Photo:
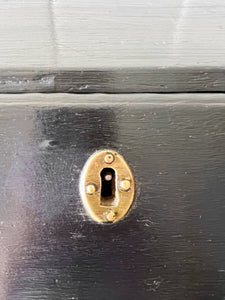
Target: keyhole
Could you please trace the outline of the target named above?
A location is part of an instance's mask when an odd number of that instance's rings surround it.
[[[115,171],[111,168],[104,168],[101,172],[101,205],[104,206],[115,206],[116,204],[115,194],[116,190],[115,183]]]

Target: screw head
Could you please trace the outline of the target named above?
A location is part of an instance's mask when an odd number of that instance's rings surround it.
[[[109,211],[106,216],[107,220],[110,222],[114,221],[115,217],[116,216],[114,211]]]
[[[107,164],[111,164],[114,160],[114,155],[111,153],[107,153],[105,156],[104,160]]]
[[[119,185],[120,189],[124,191],[128,191],[130,188],[131,184],[129,180],[124,179],[120,181]]]
[[[86,192],[91,195],[95,193],[96,191],[96,186],[94,184],[90,183],[86,186]]]
[[[112,179],[112,174],[108,172],[108,174],[107,172],[104,178],[106,181],[111,181]]]

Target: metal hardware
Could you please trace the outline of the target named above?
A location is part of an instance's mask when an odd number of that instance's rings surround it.
[[[96,189],[95,185],[90,183],[90,184],[87,185],[86,192],[91,195],[95,193]]]
[[[128,191],[130,188],[130,181],[125,179],[121,181],[120,182],[120,189],[126,191]]]
[[[109,152],[109,153],[106,154],[104,159],[107,164],[111,164],[114,160],[114,158],[113,154]]]
[[[106,216],[106,217],[109,222],[113,222],[115,219],[115,215],[114,211],[109,211],[107,215]]]
[[[131,206],[134,199],[134,178],[130,168],[122,156],[116,152],[111,150],[103,150],[95,153],[90,157],[83,168],[80,180],[80,192],[83,203],[90,216],[96,221],[102,223],[115,223],[125,216]]]

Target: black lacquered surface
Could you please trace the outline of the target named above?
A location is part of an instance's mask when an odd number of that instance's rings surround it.
[[[24,104],[0,104],[0,274],[0,298],[12,300],[42,299],[80,299],[84,300],[125,299],[223,299],[225,295],[225,120],[225,106],[221,104],[209,105],[209,100],[192,105],[191,99],[184,105],[178,96],[174,102],[166,103],[166,94],[159,103],[144,101],[123,101],[123,96],[116,96],[117,101],[107,100],[107,96],[96,96],[97,101],[76,101],[76,95],[68,105],[65,101],[66,97],[62,95],[57,103],[37,105],[27,100]],[[110,147],[121,153],[132,168],[135,176],[137,190],[135,203],[129,215],[122,221],[113,225],[99,225],[90,220],[83,207],[79,195],[79,176],[85,162],[94,151]],[[96,104],[99,97],[103,103]]]

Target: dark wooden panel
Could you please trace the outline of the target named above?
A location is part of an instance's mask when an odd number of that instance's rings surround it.
[[[45,70],[17,71],[19,70],[1,71],[0,78],[0,93],[71,93],[83,94],[92,93],[160,93],[193,92],[225,92],[225,72],[223,67],[182,67],[178,68],[174,67],[130,68],[115,68],[104,69],[100,67],[99,69],[75,70],[57,69]]]
[[[225,293],[225,126],[224,95],[191,95],[145,95],[103,96],[35,95],[1,96],[0,101],[0,246],[0,291],[1,299],[17,300],[38,299],[80,299],[84,300],[125,299],[224,299]],[[86,214],[81,203],[78,191],[79,176],[84,163],[94,151],[106,147],[114,148],[122,154],[132,168],[136,179],[137,190],[136,201],[129,215],[122,221],[113,225],[100,225],[92,222]]]

